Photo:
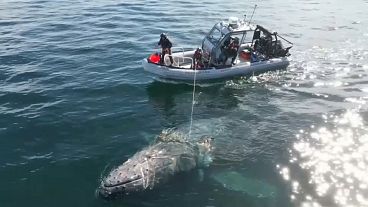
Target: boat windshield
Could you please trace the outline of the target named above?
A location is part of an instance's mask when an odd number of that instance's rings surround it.
[[[209,32],[208,39],[213,45],[217,45],[218,43],[221,39],[223,35],[221,31],[218,28],[214,27],[210,33]]]
[[[245,43],[251,43],[253,39],[254,31],[247,31],[242,43],[242,44]]]

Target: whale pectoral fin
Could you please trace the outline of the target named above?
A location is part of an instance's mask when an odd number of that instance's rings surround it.
[[[178,171],[189,171],[195,168],[196,166],[196,162],[195,158],[191,155],[183,155],[178,158],[177,167],[178,167]]]
[[[235,171],[223,171],[225,172],[220,172],[212,174],[211,177],[225,188],[229,190],[241,192],[248,194],[250,196],[261,198],[275,198],[277,195],[277,188],[263,180],[260,180],[254,177],[248,176],[244,173],[240,173]]]

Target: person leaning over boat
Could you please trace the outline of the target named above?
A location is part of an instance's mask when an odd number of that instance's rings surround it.
[[[231,37],[226,40],[225,39],[223,46],[222,45],[222,50],[219,60],[220,58],[220,63],[222,62],[223,65],[225,65],[229,57],[232,57],[232,64],[234,64],[234,62],[237,56],[237,52],[239,47],[239,38],[236,37],[234,38]]]
[[[160,45],[162,49],[161,54],[160,64],[162,65],[164,64],[164,60],[165,54],[168,54],[170,59],[171,64],[170,67],[173,63],[173,59],[171,55],[172,55],[171,49],[172,45],[171,41],[168,39],[166,34],[165,33],[161,33],[159,42],[158,43],[159,47]]]
[[[202,50],[199,48],[197,48],[193,56],[193,69],[202,69],[204,66],[202,60]]]

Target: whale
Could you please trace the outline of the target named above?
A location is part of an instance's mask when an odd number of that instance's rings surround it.
[[[206,167],[212,162],[211,153],[213,150],[212,141],[214,139],[208,136],[203,136],[196,141],[190,140],[181,133],[173,130],[165,130],[156,139],[154,143],[138,152],[135,154],[121,165],[115,168],[104,177],[103,177],[97,190],[98,194],[104,198],[110,198],[122,195],[126,195],[138,192],[142,192],[156,188],[156,187],[166,183],[177,174],[190,171],[196,168]]]

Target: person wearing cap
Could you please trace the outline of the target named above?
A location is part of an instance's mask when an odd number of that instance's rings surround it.
[[[172,44],[170,40],[168,39],[166,34],[164,33],[163,32],[160,36],[160,41],[159,39],[158,45],[162,47],[160,63],[162,66],[164,63],[164,58],[165,54],[168,54],[170,59],[171,64],[170,67],[173,63],[173,59],[171,55],[172,54],[171,50]]]

